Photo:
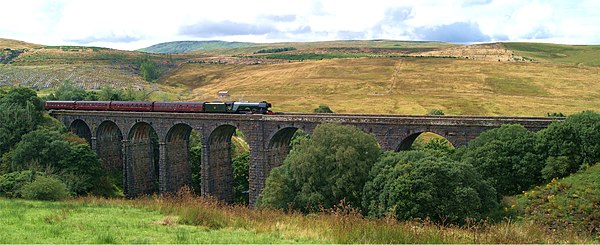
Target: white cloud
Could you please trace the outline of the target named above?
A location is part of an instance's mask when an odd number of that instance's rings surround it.
[[[165,41],[218,39],[232,41],[274,42],[279,41],[313,41],[346,38],[355,39],[377,39],[382,38],[408,40],[416,40],[428,35],[447,40],[480,41],[485,37],[490,41],[525,41],[529,40],[585,44],[600,44],[600,16],[597,12],[600,7],[600,1],[483,0],[417,1],[392,1],[380,0],[358,1],[331,0],[293,1],[269,0],[254,1],[236,0],[208,1],[176,0],[165,1],[124,0],[9,0],[2,3],[3,20],[0,24],[0,37],[51,45],[76,44],[103,46],[122,49],[135,49]],[[460,27],[466,27],[462,33]]]

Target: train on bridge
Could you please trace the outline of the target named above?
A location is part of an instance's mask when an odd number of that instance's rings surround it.
[[[83,110],[106,111],[125,111],[148,112],[167,112],[190,113],[227,113],[250,114],[274,114],[269,108],[273,105],[265,101],[259,102],[152,102],[130,101],[46,101],[45,106],[46,110],[56,109],[65,110]]]

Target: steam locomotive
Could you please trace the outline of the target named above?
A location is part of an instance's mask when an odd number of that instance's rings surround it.
[[[54,109],[69,110],[84,110],[107,111],[127,111],[150,112],[174,112],[197,113],[228,113],[251,114],[274,114],[269,109],[272,105],[266,101],[258,102],[150,102],[128,101],[46,101],[45,106],[46,110]]]

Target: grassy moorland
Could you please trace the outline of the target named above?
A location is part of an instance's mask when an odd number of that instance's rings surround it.
[[[192,43],[206,49],[180,54],[156,54],[91,47],[65,46],[44,46],[0,38],[0,48],[27,49],[8,64],[0,64],[0,86],[18,84],[42,90],[41,94],[46,94],[66,79],[88,89],[97,89],[102,86],[123,87],[128,85],[149,91],[149,100],[217,101],[217,91],[230,91],[231,100],[270,101],[277,112],[310,112],[320,104],[327,104],[337,113],[423,114],[432,109],[439,109],[450,115],[522,115],[541,116],[551,112],[573,113],[600,107],[600,66],[598,46],[581,46],[529,43],[503,43],[468,45],[434,42],[410,42],[387,40],[343,41],[231,45],[236,43]],[[148,58],[162,65],[162,75],[156,83],[148,83],[142,79],[134,63],[140,58]],[[274,53],[256,53],[261,50],[291,48],[287,51]],[[186,43],[176,42],[172,49],[187,49]]]
[[[378,113],[387,114],[396,113],[423,114],[434,108],[443,110],[446,114],[463,115],[544,115],[549,112],[572,113],[600,107],[600,86],[597,82],[600,72],[600,67],[580,66],[546,63],[484,61],[460,59],[426,58],[356,58],[352,59],[332,59],[262,65],[216,64],[185,64],[162,78],[160,83],[190,91],[185,94],[187,100],[216,100],[217,91],[228,90],[232,100],[266,100],[273,103],[275,111],[309,112],[320,104],[327,104],[337,113]]]
[[[566,45],[556,44],[534,43],[520,43],[516,42],[514,43],[502,43],[502,45],[508,49],[513,50],[517,55],[534,60],[534,61],[558,63],[579,65],[596,66],[600,66],[600,45]]]

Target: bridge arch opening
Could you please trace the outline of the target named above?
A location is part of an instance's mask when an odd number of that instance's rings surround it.
[[[304,131],[299,129],[295,127],[285,127],[280,129],[269,139],[269,143],[267,148],[268,166],[265,166],[265,172],[267,177],[273,167],[277,167],[283,164],[283,162],[291,149],[291,142],[295,135],[307,135]]]
[[[163,183],[163,189],[160,191],[171,192],[173,193],[179,191],[183,186],[192,187],[192,171],[190,153],[190,139],[193,129],[190,125],[180,123],[173,126],[167,133],[165,143],[165,151],[164,176],[167,183]]]
[[[125,192],[125,182],[126,178],[124,168],[125,167],[123,159],[123,134],[119,127],[113,121],[103,121],[98,127],[96,134],[96,143],[97,147],[96,151],[98,156],[102,161],[102,166],[109,174],[110,181],[118,187],[121,191]]]
[[[159,164],[159,142],[157,133],[151,125],[145,122],[137,122],[131,129],[128,135],[126,159],[127,196],[134,196],[157,193],[159,189]]]
[[[438,147],[443,148],[447,147],[453,149],[455,145],[449,140],[445,137],[435,132],[423,131],[424,132],[419,132],[411,134],[402,140],[395,151],[404,151],[414,149],[430,148],[434,148]]]
[[[69,127],[69,130],[76,135],[84,139],[91,145],[92,134],[90,128],[83,120],[79,119],[73,121]]]
[[[229,203],[248,203],[248,192],[249,158],[250,150],[246,142],[243,132],[233,125],[226,124],[217,127],[209,134],[205,148],[207,152],[202,152],[202,157],[207,159],[202,159],[203,164],[201,169],[202,175],[202,185],[203,193],[217,197],[219,199]]]

